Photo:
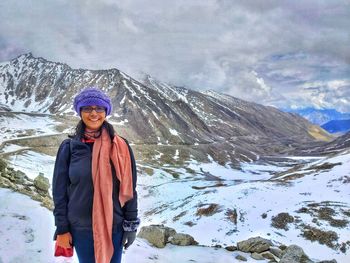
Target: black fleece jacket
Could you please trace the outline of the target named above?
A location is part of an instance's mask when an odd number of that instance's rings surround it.
[[[92,223],[93,187],[91,167],[92,159],[92,149],[93,143],[84,143],[76,138],[74,139],[67,139],[62,142],[59,148],[56,159],[54,170],[52,186],[54,205],[54,213],[56,229],[55,235],[69,232],[71,228],[78,229],[92,230]],[[131,148],[128,142],[124,139],[128,146],[130,154],[132,166],[133,190],[133,199],[129,200],[122,209],[119,200],[119,181],[112,163],[113,191],[113,232],[117,231],[117,225],[120,225],[125,220],[130,221],[137,220],[137,194],[136,189],[137,175],[135,159]]]

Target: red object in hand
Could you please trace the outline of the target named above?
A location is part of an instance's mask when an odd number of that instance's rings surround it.
[[[56,241],[55,247],[55,251],[54,256],[56,257],[60,256],[67,257],[72,257],[73,255],[73,247],[68,248],[64,248],[60,246],[57,245],[57,243]]]

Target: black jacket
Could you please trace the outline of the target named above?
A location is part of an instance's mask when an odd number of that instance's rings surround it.
[[[93,186],[91,169],[92,155],[92,143],[84,143],[77,139],[66,139],[61,143],[57,155],[54,170],[52,186],[54,205],[54,210],[55,224],[57,228],[55,234],[62,234],[70,231],[71,228],[78,229],[92,229],[92,217],[93,191]],[[116,176],[112,162],[111,161],[113,182],[113,231],[117,230],[117,224],[119,225],[125,220],[131,221],[137,219],[137,194],[136,189],[137,175],[135,159],[131,148],[128,142],[124,139],[128,146],[130,154],[132,166],[133,188],[134,190],[132,199],[125,203],[122,209],[119,200],[119,181]]]

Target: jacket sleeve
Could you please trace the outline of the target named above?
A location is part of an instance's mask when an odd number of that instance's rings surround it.
[[[68,193],[69,179],[69,174],[70,152],[70,140],[68,139],[63,141],[59,148],[56,158],[54,169],[52,185],[52,192],[54,204],[54,213],[56,229],[55,238],[57,234],[63,234],[69,231],[69,224],[67,216]]]
[[[137,228],[140,222],[138,218],[138,201],[136,188],[137,182],[137,174],[136,163],[134,155],[132,150],[128,142],[126,140],[129,149],[131,160],[132,169],[133,189],[133,198],[125,203],[125,204],[123,208],[124,212],[124,220],[125,218],[123,225],[125,231],[136,231]]]

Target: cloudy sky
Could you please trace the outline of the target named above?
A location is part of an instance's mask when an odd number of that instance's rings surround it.
[[[52,61],[63,62],[74,68],[102,69],[117,68],[136,78],[140,78],[141,73],[147,73],[159,80],[197,90],[214,90],[252,101],[284,108],[306,107],[310,106],[336,109],[343,112],[350,112],[350,0],[310,0],[306,1],[258,0],[176,0],[131,0],[127,1],[105,0],[61,0],[53,1],[31,0],[0,0],[0,61],[7,61],[23,53],[30,52],[35,56],[40,56]]]

